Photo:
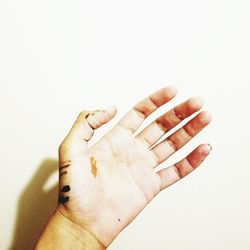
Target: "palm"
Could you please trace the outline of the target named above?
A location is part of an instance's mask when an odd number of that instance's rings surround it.
[[[154,168],[160,163],[168,158],[177,149],[191,139],[183,137],[182,130],[179,130],[173,134],[171,138],[160,143],[156,147],[151,147],[164,134],[168,124],[177,125],[174,121],[169,121],[172,110],[164,115],[137,136],[133,135],[143,120],[141,115],[145,114],[143,107],[145,100],[140,103],[121,120],[119,124],[101,139],[98,143],[82,152],[76,152],[73,148],[70,153],[66,150],[60,158],[60,162],[65,162],[70,159],[71,163],[67,173],[60,177],[60,186],[70,183],[70,202],[65,202],[58,207],[65,215],[81,225],[86,227],[106,246],[130,223],[151,200],[158,193],[164,188],[170,185],[190,172],[187,168],[186,162],[187,158],[172,167],[156,172]],[[200,109],[202,105],[190,105],[190,101],[177,106],[174,111],[181,110],[180,115],[184,118]],[[198,116],[189,123],[190,130],[193,125],[193,136],[201,130],[210,121],[202,122]],[[192,168],[196,168],[206,155],[200,148],[191,153],[190,157],[195,160]],[[96,128],[94,115],[88,117],[88,122],[92,127]],[[100,116],[103,116],[103,123],[107,122],[107,114],[101,112]],[[138,116],[137,124],[133,125],[132,116]],[[159,98],[161,93],[158,90],[154,95]],[[163,150],[164,143],[171,145]],[[162,104],[170,99],[169,96],[165,100],[161,101]],[[154,131],[154,126],[158,126],[158,131]],[[176,137],[176,146],[169,143],[175,143],[174,139]],[[138,114],[139,107],[143,110]],[[152,95],[151,100],[155,97]]]
[[[113,179],[109,180],[111,192],[116,192],[119,197],[122,191],[123,194],[119,199],[125,204],[127,202],[131,202],[134,196],[136,202],[140,204],[143,200],[143,204],[147,203],[160,191],[158,178],[154,171],[154,160],[149,150],[140,140],[136,139],[127,131],[121,128],[119,128],[114,130],[109,134],[105,136],[97,147],[103,146],[101,150],[97,152],[105,152],[110,157],[102,163],[106,166],[102,170],[106,171],[108,176]],[[114,202],[118,201],[118,198],[112,196]],[[133,210],[128,212],[133,213]],[[96,150],[94,146],[93,151]],[[124,195],[127,194],[126,197]]]

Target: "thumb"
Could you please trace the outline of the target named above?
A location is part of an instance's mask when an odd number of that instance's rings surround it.
[[[89,113],[86,118],[89,126],[94,130],[100,127],[104,124],[108,122],[116,115],[117,111],[116,107],[115,106],[111,106],[107,108],[102,110],[99,110],[92,112]]]
[[[82,153],[87,146],[87,142],[91,139],[94,133],[94,130],[100,127],[104,124],[110,121],[116,114],[117,110],[115,106],[112,106],[102,110],[88,111],[82,111],[78,116],[75,122],[70,130],[68,134],[60,146],[59,149],[60,157],[64,154],[69,155],[75,154]]]

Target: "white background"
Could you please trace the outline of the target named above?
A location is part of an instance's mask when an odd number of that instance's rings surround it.
[[[182,153],[190,151],[201,142],[210,142],[213,146],[212,153],[199,169],[158,195],[140,215],[119,236],[109,248],[115,250],[225,250],[250,250],[250,181],[249,146],[250,132],[249,115],[250,93],[249,89],[250,79],[250,0],[215,0],[205,1],[197,0],[155,1],[129,0],[125,1],[113,0],[100,1],[26,0],[0,0],[0,129],[1,164],[0,185],[1,194],[0,205],[0,249],[31,249],[39,231],[56,202],[56,186],[57,174],[56,170],[57,148],[81,110],[101,108],[111,104],[117,104],[119,112],[116,118],[96,134],[95,140],[114,125],[129,108],[142,98],[159,88],[171,84],[176,84],[180,91],[175,100],[163,108],[162,112],[191,96],[202,96],[206,102],[205,108],[213,113],[213,123],[188,145]]]

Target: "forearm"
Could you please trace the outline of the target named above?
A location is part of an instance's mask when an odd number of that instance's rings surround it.
[[[53,250],[75,249],[94,250],[102,250],[106,248],[97,240],[93,234],[76,225],[72,222],[66,218],[57,211],[52,215],[39,238],[35,248],[35,250],[44,250],[44,249],[48,250],[52,249]]]

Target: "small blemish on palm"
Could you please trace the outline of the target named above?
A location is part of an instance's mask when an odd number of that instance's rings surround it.
[[[94,177],[96,177],[97,173],[97,169],[96,162],[95,158],[92,156],[90,157],[91,171],[91,172]]]

